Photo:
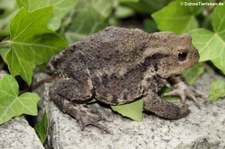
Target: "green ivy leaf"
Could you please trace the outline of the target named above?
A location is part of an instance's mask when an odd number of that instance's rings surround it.
[[[43,145],[47,137],[48,133],[48,124],[49,126],[48,121],[48,119],[46,111],[44,111],[44,113],[42,117],[42,120],[38,123],[34,126],[36,127],[34,127],[37,134],[42,143]]]
[[[66,37],[69,42],[72,43],[76,41],[78,41],[85,38],[89,35],[101,30],[107,26],[108,26],[108,18],[112,11],[114,4],[114,0],[107,0],[109,1],[101,0],[97,0],[99,1],[93,0],[83,0],[78,3],[71,22],[66,33]]]
[[[17,3],[19,7],[23,7],[27,9],[29,11],[34,11],[38,9],[51,6],[53,7],[53,11],[52,16],[49,22],[49,28],[51,28],[53,30],[58,30],[61,25],[61,21],[63,17],[75,7],[78,1],[79,0],[56,0],[58,1],[52,0],[17,0]]]
[[[201,10],[201,6],[193,6],[195,7],[185,6],[183,4],[184,0],[178,0],[171,2],[169,5],[154,13],[152,15],[153,18],[157,24],[159,30],[164,31],[171,31],[175,32],[179,34],[180,33],[186,32],[194,28],[196,28],[198,27],[198,23],[195,17],[200,11]],[[199,0],[187,0],[184,2],[199,2]]]
[[[115,17],[118,18],[122,19],[120,18],[126,18],[134,15],[135,13],[136,12],[132,9],[128,7],[123,6],[119,6],[117,7],[116,8],[115,13]]]
[[[221,80],[216,80],[218,81],[213,82],[213,84],[212,84],[210,92],[208,96],[208,100],[213,100],[213,101],[218,99],[220,97],[225,96],[225,82]]]
[[[48,61],[50,57],[63,48],[67,46],[67,42],[63,39],[57,34],[53,31],[47,28],[48,21],[51,15],[52,10],[51,6],[46,8],[39,9],[31,13],[27,12],[25,8],[20,9],[16,16],[11,20],[10,25],[10,41],[8,41],[9,44],[7,52],[5,52],[4,59],[8,65],[10,71],[13,76],[19,75],[29,84],[31,83],[33,71],[36,65],[42,64]]]
[[[162,0],[155,2],[157,1],[147,0],[120,0],[119,2],[122,6],[126,6],[132,9],[132,10],[141,14],[147,14],[152,13],[158,10],[168,4],[171,0]]]
[[[199,50],[200,54],[200,60],[201,62],[209,60],[211,60],[216,67],[219,68],[225,75],[225,65],[224,61],[225,53],[225,18],[224,14],[225,10],[225,5],[223,6],[217,6],[214,10],[211,17],[212,19],[213,32],[206,29],[202,29],[200,28],[192,30],[189,33],[192,35],[193,43]]]
[[[134,2],[139,2],[141,0],[119,0],[120,4],[121,3]]]
[[[144,30],[147,32],[151,33],[157,31],[157,27],[155,22],[151,19],[145,19],[144,22]]]
[[[18,97],[18,93],[19,87],[17,82],[12,76],[8,75],[4,75],[0,80],[0,124],[2,124],[14,117],[19,116],[22,114],[35,115],[37,115],[37,103],[39,100],[39,98],[37,94],[33,93],[25,93],[19,96]]]
[[[111,106],[112,110],[117,112],[124,116],[134,120],[137,121],[142,121],[143,117],[143,105],[144,99],[139,99],[139,100],[132,102],[128,104],[121,105],[115,106]]]

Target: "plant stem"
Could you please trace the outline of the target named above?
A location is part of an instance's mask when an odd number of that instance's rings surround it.
[[[2,41],[1,43],[0,41],[0,46],[3,45],[7,44],[11,44],[13,42],[9,41]]]

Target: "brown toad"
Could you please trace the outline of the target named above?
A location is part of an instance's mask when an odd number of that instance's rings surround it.
[[[180,107],[170,102],[160,99],[157,93],[165,84],[167,80],[175,89],[170,95],[180,95],[183,101],[187,98],[191,98],[196,101],[195,91],[190,89],[184,82],[180,82],[180,78],[178,74],[190,67],[198,61],[199,57],[198,51],[192,46],[191,38],[187,33],[179,36],[170,32],[158,32],[150,34],[138,29],[129,29],[117,27],[109,27],[79,42],[73,44],[54,57],[49,63],[50,69],[59,77],[53,83],[50,93],[50,97],[59,108],[65,113],[69,114],[77,120],[82,129],[88,125],[94,125],[98,127],[102,127],[98,122],[100,117],[95,115],[92,111],[87,109],[85,102],[93,97],[103,103],[111,105],[117,105],[131,102],[141,97],[144,97],[144,109],[151,112],[160,117],[168,119],[178,119],[190,114],[186,105]]]

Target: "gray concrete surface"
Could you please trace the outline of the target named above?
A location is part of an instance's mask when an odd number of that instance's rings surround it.
[[[0,126],[0,149],[44,149],[43,145],[42,144],[36,134],[34,130],[23,117],[17,117]]]

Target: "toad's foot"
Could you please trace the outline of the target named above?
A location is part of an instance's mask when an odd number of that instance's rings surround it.
[[[106,127],[101,124],[100,125],[100,121],[105,119],[105,118],[101,116],[101,115],[95,108],[87,107],[87,105],[85,104],[76,104],[68,100],[61,100],[64,99],[64,98],[58,95],[55,95],[53,99],[52,99],[56,105],[61,105],[57,107],[62,111],[62,112],[67,114],[76,119],[82,131],[83,130],[84,130],[86,126],[90,125],[94,126],[98,128],[106,133],[111,133]]]
[[[198,107],[199,109],[200,107],[200,105],[197,99],[200,98],[205,98],[205,95],[200,92],[192,87],[188,85],[184,82],[180,82],[176,84],[173,87],[173,91],[163,94],[163,96],[179,96],[181,100],[182,103],[185,104],[185,101],[187,98],[193,100],[196,104]]]
[[[79,124],[81,130],[84,130],[86,126],[91,125],[96,127],[102,130],[106,133],[111,133],[106,127],[99,123],[101,120],[105,120],[104,119],[100,114],[100,113],[95,110],[91,109],[84,104],[70,104],[66,111],[63,111],[66,113],[75,118]]]
[[[78,84],[79,82],[75,80],[71,79],[63,79],[65,80],[61,80],[55,81],[53,85],[52,84],[52,89],[50,90],[49,95],[51,99],[63,113],[69,114],[72,117],[76,119],[80,126],[83,131],[87,125],[92,125],[102,130],[107,133],[111,132],[99,122],[104,119],[96,108],[88,107],[87,106],[84,102],[92,96],[92,94],[90,90],[89,89],[90,87],[84,85],[88,85],[88,83]],[[83,103],[84,104],[77,104],[79,103]],[[82,94],[77,92],[82,92]],[[75,103],[75,101],[78,102],[78,103]]]

